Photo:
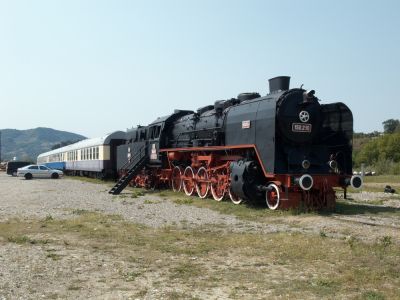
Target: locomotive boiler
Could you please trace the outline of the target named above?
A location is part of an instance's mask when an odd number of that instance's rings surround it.
[[[352,145],[353,123],[352,113],[346,105],[340,102],[327,104],[321,104],[314,91],[300,88],[289,89],[290,76],[279,76],[269,80],[270,90],[266,97],[256,93],[243,93],[234,98],[216,101],[213,105],[206,106],[194,111],[175,110],[173,114],[157,119],[148,126],[135,128],[127,133],[127,143],[118,147],[118,167],[123,175],[110,193],[117,193],[129,183],[144,187],[169,187],[176,191],[182,191],[189,196],[196,194],[201,198],[211,197],[218,201],[228,197],[237,205],[245,200],[264,203],[271,209],[295,207],[302,205],[311,209],[333,208],[335,204],[335,186],[345,189],[350,185],[358,189],[362,184],[362,177],[352,175]]]

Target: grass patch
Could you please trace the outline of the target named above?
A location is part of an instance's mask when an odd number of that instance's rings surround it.
[[[300,215],[308,216],[318,214],[315,212],[307,212],[302,208],[287,210],[279,210],[273,211],[261,205],[254,205],[250,203],[243,203],[240,205],[236,205],[229,201],[228,200],[219,202],[209,198],[205,199],[201,199],[196,197],[186,197],[181,193],[177,193],[170,191],[163,191],[162,194],[164,198],[168,198],[173,202],[179,205],[190,205],[201,208],[207,208],[218,212],[222,214],[234,215],[240,219],[254,221],[272,223],[274,218],[285,216]]]
[[[82,287],[75,284],[71,284],[73,285],[69,285],[67,288],[67,290],[72,291],[78,291],[82,289]]]
[[[81,215],[89,213],[89,211],[84,209],[74,209],[72,212],[72,214],[79,215]]]
[[[156,204],[161,203],[161,201],[155,200],[153,200],[145,199],[143,203],[146,204]]]
[[[55,261],[57,261],[61,259],[61,255],[59,255],[53,252],[51,252],[45,255],[47,256],[45,257],[53,259]]]
[[[173,199],[173,202],[179,205],[187,205],[192,204],[194,200],[193,199],[189,197],[184,197],[186,198],[179,198]]]
[[[132,188],[131,198],[137,198],[145,195],[147,191],[144,189],[136,188]]]
[[[188,281],[194,278],[195,278],[199,277],[202,273],[201,267],[197,264],[190,262],[182,262],[170,270],[171,274],[169,276],[171,280],[177,279],[181,279],[185,281]]]
[[[22,236],[9,236],[7,239],[8,241],[13,243],[20,244],[30,243],[31,241],[32,240],[28,237],[24,235]]]
[[[128,272],[124,274],[123,275],[123,276],[125,280],[125,281],[130,282],[128,281],[133,281],[139,276],[143,273],[139,272],[131,271],[129,272]]]
[[[363,293],[362,298],[368,300],[384,300],[386,299],[384,295],[381,293],[374,291],[368,291]]]
[[[400,249],[392,240],[390,236],[384,236],[374,243],[366,244],[355,238],[345,240],[333,239],[325,235],[309,235],[298,233],[234,233],[207,227],[197,229],[183,230],[172,227],[154,229],[126,222],[118,216],[87,212],[73,219],[48,221],[46,227],[42,227],[43,220],[22,221],[14,220],[0,224],[0,236],[6,242],[8,237],[20,237],[13,240],[29,246],[30,236],[42,234],[58,238],[60,246],[65,239],[72,241],[67,248],[80,247],[109,255],[113,255],[113,261],[121,262],[122,269],[110,279],[110,285],[115,278],[135,286],[156,272],[158,280],[163,282],[162,287],[173,291],[178,287],[176,298],[207,291],[212,294],[215,288],[220,288],[236,298],[265,298],[266,284],[268,282],[269,297],[300,298],[314,298],[329,297],[346,298],[361,294],[364,299],[398,298],[399,294],[398,287],[400,283]],[[54,260],[61,259],[51,248],[45,255]],[[80,289],[80,285],[73,284],[68,286],[68,290]]]
[[[16,236],[12,235],[7,237],[7,241],[12,243],[21,244],[31,244],[33,245],[40,244],[44,245],[49,243],[50,241],[46,239],[33,239],[25,235],[18,235]]]
[[[364,178],[364,182],[367,183],[378,183],[391,184],[395,184],[400,185],[400,175],[380,175],[376,176],[365,176]]]

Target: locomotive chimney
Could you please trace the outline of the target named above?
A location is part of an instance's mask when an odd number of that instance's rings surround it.
[[[271,93],[272,93],[280,91],[289,90],[290,78],[289,76],[279,76],[269,79],[270,94]]]

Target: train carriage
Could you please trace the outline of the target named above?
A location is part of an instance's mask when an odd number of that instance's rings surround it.
[[[110,177],[112,178],[116,176],[116,163],[117,159],[116,147],[121,144],[125,143],[126,139],[126,133],[121,131],[117,131],[102,137],[89,139],[88,139],[63,147],[44,153],[40,154],[37,159],[38,164],[44,164],[51,168],[63,170],[66,174],[75,175],[81,175],[102,178]]]

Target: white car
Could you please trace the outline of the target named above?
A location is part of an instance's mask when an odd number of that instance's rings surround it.
[[[30,165],[17,169],[17,176],[20,177],[24,177],[28,180],[34,178],[51,178],[56,179],[63,175],[63,172],[59,170],[51,169],[46,166],[42,165]]]

